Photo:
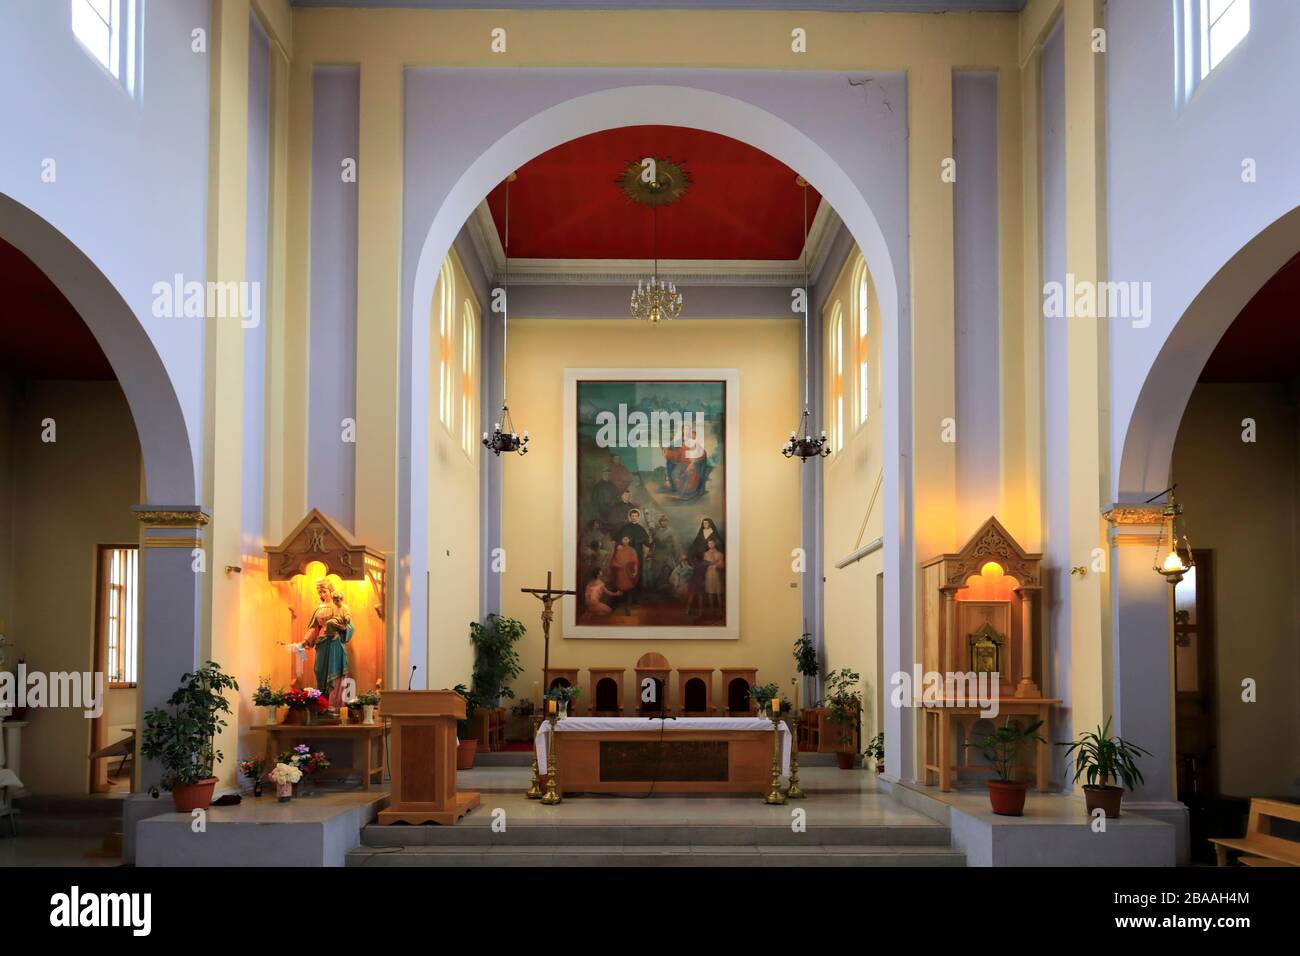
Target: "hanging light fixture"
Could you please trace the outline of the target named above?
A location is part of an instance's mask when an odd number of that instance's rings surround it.
[[[633,316],[654,325],[679,317],[683,306],[683,297],[672,282],[666,282],[657,275],[657,208],[680,199],[692,182],[690,176],[680,164],[671,160],[649,157],[638,163],[630,163],[616,182],[633,201],[652,207],[653,255],[653,271],[647,280],[638,280],[638,285],[630,296],[630,311]]]
[[[808,241],[807,204],[807,181],[801,176],[796,176],[796,183],[803,191],[803,309],[804,355],[804,380],[805,390],[803,411],[796,429],[792,430],[789,439],[782,449],[782,454],[787,458],[798,457],[802,463],[812,458],[827,456],[832,452],[824,429],[817,438],[812,436],[810,407],[809,340],[809,302],[807,248]]]
[[[495,423],[491,435],[484,431],[481,443],[498,457],[503,453],[514,452],[522,456],[528,452],[529,436],[526,430],[520,435],[516,433],[507,402],[508,310],[509,290],[510,183],[516,180],[517,174],[513,172],[506,178],[504,247],[505,257],[505,294],[503,302],[502,365],[502,402],[500,419]]]
[[[1165,526],[1156,545],[1154,569],[1172,585],[1179,583],[1194,566],[1192,550],[1186,532],[1186,523],[1182,516],[1183,508],[1174,498],[1175,485],[1148,500],[1147,504],[1168,493],[1168,501],[1162,512],[1162,518]]]

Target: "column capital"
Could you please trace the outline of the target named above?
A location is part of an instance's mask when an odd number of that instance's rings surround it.
[[[1118,545],[1140,545],[1155,547],[1163,540],[1166,521],[1163,505],[1129,504],[1115,504],[1102,514],[1109,525],[1111,543]]]
[[[198,505],[161,506],[157,505],[136,505],[131,507],[131,511],[144,528],[187,528],[200,529],[209,523],[211,515],[208,510]]]

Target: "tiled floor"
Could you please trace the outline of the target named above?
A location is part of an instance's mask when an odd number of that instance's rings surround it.
[[[22,867],[35,866],[58,867],[109,867],[122,865],[119,857],[106,855],[101,852],[102,838],[86,837],[26,836],[20,834],[17,838],[8,835],[0,836],[0,867]]]

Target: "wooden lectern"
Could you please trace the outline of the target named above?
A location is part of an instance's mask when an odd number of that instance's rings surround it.
[[[453,825],[471,809],[479,805],[480,795],[475,792],[457,793],[456,786],[457,721],[466,717],[466,700],[452,690],[384,690],[382,697],[383,715],[391,720],[391,793],[389,807],[378,814],[379,824],[405,823],[418,825],[429,822],[445,825]]]

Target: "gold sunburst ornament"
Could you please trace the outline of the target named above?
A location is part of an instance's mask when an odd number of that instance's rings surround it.
[[[628,197],[639,204],[650,206],[652,211],[653,249],[654,262],[652,274],[647,280],[639,280],[637,288],[630,295],[630,311],[633,316],[655,326],[663,321],[676,319],[681,313],[683,305],[683,295],[676,290],[675,283],[665,281],[657,275],[657,208],[680,200],[693,181],[680,163],[671,160],[647,157],[639,162],[630,163],[616,182]]]

